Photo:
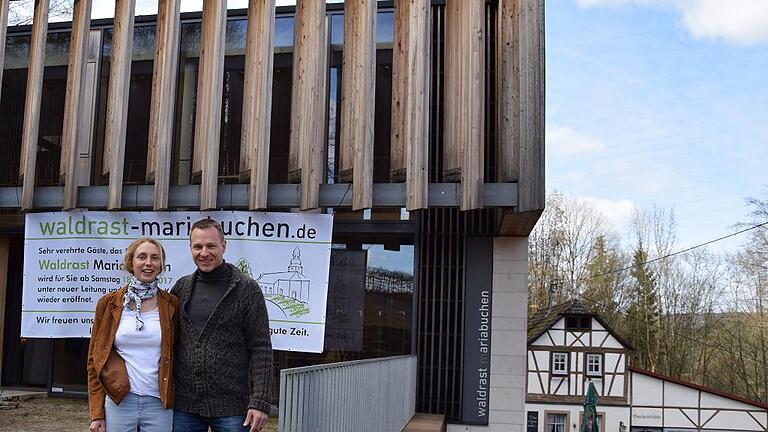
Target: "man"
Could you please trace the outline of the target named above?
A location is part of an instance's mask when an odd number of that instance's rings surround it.
[[[266,423],[271,404],[272,354],[267,311],[263,295],[257,283],[234,266],[223,261],[226,245],[221,225],[210,219],[203,219],[192,224],[190,234],[190,246],[193,260],[197,267],[195,272],[178,280],[171,291],[180,299],[179,327],[174,368],[176,395],[174,418],[174,430],[188,432],[207,431],[209,426],[215,432],[260,431]]]

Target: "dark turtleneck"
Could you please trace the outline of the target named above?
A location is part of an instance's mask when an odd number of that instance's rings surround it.
[[[232,273],[231,268],[225,263],[221,263],[223,264],[209,272],[198,271],[187,307],[187,312],[191,320],[196,327],[202,329],[216,306],[225,294],[231,279]]]

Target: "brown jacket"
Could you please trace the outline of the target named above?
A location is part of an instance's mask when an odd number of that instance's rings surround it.
[[[87,361],[89,411],[91,420],[105,419],[104,409],[105,395],[109,395],[117,405],[129,391],[130,387],[125,363],[113,347],[114,338],[121,319],[124,295],[128,288],[124,287],[102,297],[97,303]],[[174,402],[173,366],[174,362],[173,358],[177,323],[178,299],[173,295],[158,289],[158,306],[161,330],[161,354],[158,375],[160,396],[163,407],[167,409],[172,407]]]

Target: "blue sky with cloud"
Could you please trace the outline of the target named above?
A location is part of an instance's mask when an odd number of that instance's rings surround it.
[[[679,1],[631,0],[549,0],[546,9],[547,89],[547,189],[588,198],[616,224],[619,230],[626,229],[633,207],[646,208],[655,205],[675,209],[678,221],[680,246],[687,246],[731,232],[733,224],[746,220],[745,197],[768,197],[768,177],[765,173],[768,147],[768,0],[683,0]]]

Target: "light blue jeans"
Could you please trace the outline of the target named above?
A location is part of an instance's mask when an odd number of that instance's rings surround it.
[[[171,432],[173,428],[173,409],[164,409],[160,399],[152,396],[140,396],[129,392],[117,406],[110,398],[106,396],[105,405],[106,429],[110,432],[133,432],[137,431],[142,432]]]

